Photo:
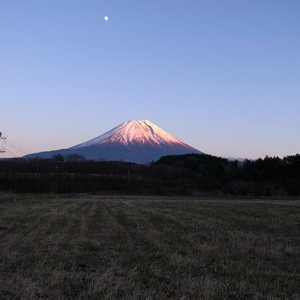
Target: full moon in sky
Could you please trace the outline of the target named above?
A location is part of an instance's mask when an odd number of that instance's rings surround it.
[[[104,17],[105,21],[108,21],[108,16],[106,16]]]

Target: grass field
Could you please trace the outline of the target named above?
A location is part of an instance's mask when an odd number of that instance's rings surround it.
[[[112,196],[83,196],[70,198],[18,199],[8,199],[0,201],[0,299],[300,299],[300,201],[242,200],[205,200],[184,198]]]

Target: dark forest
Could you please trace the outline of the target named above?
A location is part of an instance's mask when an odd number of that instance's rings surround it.
[[[4,192],[21,193],[54,194],[99,194],[103,193],[126,194],[164,195],[213,196],[272,197],[285,197],[289,196],[296,197],[300,195],[300,155],[287,156],[283,158],[267,156],[263,159],[239,161],[234,161],[209,155],[188,154],[180,155],[164,156],[159,160],[148,165],[142,165],[117,161],[90,161],[79,155],[70,155],[66,156],[56,155],[49,159],[25,159],[21,158],[0,160],[0,190]]]

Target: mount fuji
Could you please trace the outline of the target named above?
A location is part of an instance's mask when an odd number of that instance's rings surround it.
[[[132,120],[123,123],[107,132],[97,137],[77,145],[70,148],[31,154],[25,156],[25,158],[41,157],[42,158],[50,158],[54,155],[60,154],[65,155],[73,154],[82,155],[87,159],[94,160],[121,161],[140,163],[142,164],[157,160],[161,157],[167,155],[176,155],[192,153],[202,154],[204,153],[184,143],[154,124],[147,120]]]

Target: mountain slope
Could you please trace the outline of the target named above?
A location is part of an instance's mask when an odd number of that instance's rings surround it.
[[[158,160],[160,157],[165,155],[195,153],[202,154],[202,152],[180,141],[170,134],[149,121],[145,120],[136,120],[134,121],[128,121],[123,123],[109,131],[97,137],[67,149],[64,149],[38,153],[27,155],[26,158],[39,156],[40,157],[49,158],[56,154],[68,155],[69,154],[77,154],[85,156],[87,159],[98,160],[120,160],[139,163],[146,163]]]

